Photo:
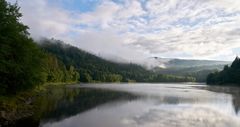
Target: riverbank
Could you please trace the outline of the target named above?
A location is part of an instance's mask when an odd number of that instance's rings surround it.
[[[53,87],[60,86],[58,87],[63,87],[66,85],[73,84],[75,83],[49,83],[39,86],[36,87],[36,88],[24,91],[19,92],[14,95],[0,96],[0,101],[1,99],[0,106],[0,127],[5,126],[14,126],[16,123],[16,121],[21,121],[21,119],[26,119],[34,114],[34,111],[38,108],[34,104],[37,98],[49,92],[49,90],[48,92],[49,87]]]

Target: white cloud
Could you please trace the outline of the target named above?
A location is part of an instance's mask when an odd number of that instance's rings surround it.
[[[25,0],[23,1],[19,0],[18,3],[19,4],[21,8],[21,12],[22,12],[24,16],[23,15],[22,21],[30,27],[30,31],[31,35],[35,38],[42,36],[45,37],[45,36],[49,37],[50,36],[48,35],[57,37],[63,35],[71,30],[72,20],[72,15],[68,12],[60,8],[51,6],[49,5],[47,0]]]
[[[114,16],[114,13],[118,12],[116,11],[119,10],[119,6],[116,4],[112,2],[106,1],[105,1],[95,9],[97,10],[93,12],[85,13],[81,14],[79,18],[79,23],[88,24],[86,25],[93,26],[91,25],[95,26],[98,25],[98,26],[103,28],[108,27],[108,23],[113,21]]]
[[[93,11],[83,12],[82,13],[75,11],[67,10],[59,6],[55,6],[49,4],[49,0],[19,0],[19,4],[24,15],[22,21],[31,27],[30,32],[34,38],[41,36],[52,37],[64,40],[86,50],[99,54],[111,54],[125,59],[139,62],[151,56],[170,57],[177,57],[203,59],[214,59],[231,60],[236,54],[231,50],[240,47],[240,2],[237,0],[154,0],[148,1],[126,0],[122,3],[118,3],[108,0],[100,2],[98,6]]]

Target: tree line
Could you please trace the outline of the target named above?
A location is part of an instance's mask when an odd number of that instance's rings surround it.
[[[232,62],[231,66],[225,65],[223,70],[219,72],[217,71],[208,75],[207,78],[207,84],[224,85],[222,84],[236,85],[240,85],[240,58],[238,57],[237,56],[233,62]]]

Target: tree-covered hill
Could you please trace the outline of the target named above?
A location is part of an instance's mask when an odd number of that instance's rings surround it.
[[[207,84],[213,84],[220,85],[227,84],[236,85],[240,85],[240,58],[238,57],[236,57],[236,58],[231,65],[231,66],[226,65],[223,70],[219,72],[215,72],[208,75],[207,80]]]
[[[148,70],[141,66],[136,64],[128,63],[117,63],[109,61],[108,61],[97,56],[70,45],[68,45],[61,41],[52,39],[51,40],[47,39],[44,39],[39,42],[40,47],[46,52],[54,55],[60,60],[67,66],[71,65],[75,66],[80,75],[80,82],[126,82],[130,81],[143,82],[175,82],[194,81],[194,79],[190,77],[185,77],[169,75],[164,75],[156,73],[152,71]]]

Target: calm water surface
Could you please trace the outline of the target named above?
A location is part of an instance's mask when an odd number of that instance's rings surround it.
[[[196,84],[139,84],[96,84],[76,85],[70,86],[56,90],[52,90],[51,93],[46,96],[39,99],[39,111],[34,115],[40,119],[39,126],[44,127],[240,127],[240,89],[232,87],[208,87],[204,85]]]

